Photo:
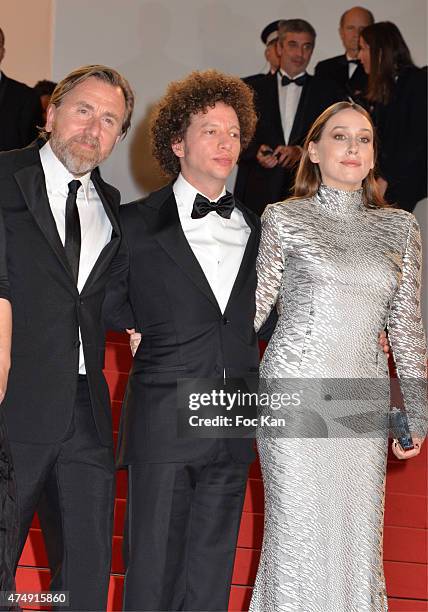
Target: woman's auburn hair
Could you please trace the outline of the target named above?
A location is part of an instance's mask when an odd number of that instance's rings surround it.
[[[304,143],[303,150],[294,185],[294,195],[293,199],[299,199],[310,198],[316,194],[322,182],[322,180],[319,164],[315,163],[310,160],[308,148],[310,142],[319,142],[327,122],[332,117],[341,111],[351,109],[359,113],[367,119],[372,127],[373,133],[374,161],[376,161],[376,148],[375,134],[373,124],[369,114],[364,108],[357,104],[344,101],[333,104],[329,107],[316,119],[308,133]],[[374,169],[370,169],[369,174],[362,180],[363,198],[365,206],[371,208],[389,206],[382,196],[376,181]]]
[[[220,102],[233,108],[238,118],[240,130],[241,151],[247,147],[253,137],[257,121],[254,103],[254,91],[238,77],[231,76],[215,70],[194,71],[182,80],[173,82],[169,86],[165,95],[156,106],[152,115],[150,128],[152,143],[152,153],[162,169],[167,175],[176,176],[180,171],[180,165],[179,160],[172,149],[172,145],[178,143],[183,139],[191,121],[193,115],[205,112]]]

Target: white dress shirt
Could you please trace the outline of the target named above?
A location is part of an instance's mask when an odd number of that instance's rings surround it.
[[[101,201],[90,178],[90,171],[79,179],[82,184],[77,193],[77,206],[80,218],[81,232],[81,247],[77,287],[80,294],[103,248],[111,240],[112,228]],[[48,141],[40,150],[40,157],[45,177],[46,187],[50,205],[61,241],[64,246],[65,240],[65,209],[68,192],[68,183],[76,178],[66,168],[53,152]],[[79,374],[86,374],[81,336],[79,328],[80,349],[79,356]]]
[[[348,77],[350,80],[353,75],[358,66],[358,64],[351,62],[352,63],[348,63]],[[346,58],[347,60],[356,59],[350,57],[346,54]]]
[[[286,86],[281,86],[282,76],[285,75],[290,78],[297,78],[306,73],[301,73],[295,77],[291,77],[285,72],[280,69],[277,74],[278,94],[280,112],[285,144],[288,145],[289,140],[303,87],[292,83]]]
[[[222,312],[224,313],[241,264],[247,242],[251,231],[247,224],[241,211],[235,207],[229,219],[224,219],[213,210],[201,219],[192,219],[191,214],[195,197],[198,192],[180,173],[173,187],[173,191],[176,199],[180,222],[186,238],[205,275]],[[225,194],[225,188],[215,201]]]

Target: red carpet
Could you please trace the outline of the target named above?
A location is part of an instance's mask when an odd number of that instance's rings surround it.
[[[389,457],[386,494],[384,549],[384,564],[389,600],[390,612],[428,612],[428,462],[427,445],[425,442],[423,452],[417,458],[402,463]],[[263,487],[258,463],[254,463],[251,468],[240,531],[229,608],[236,611],[247,610],[258,563],[263,529]],[[49,575],[41,532],[36,518],[21,559],[17,579],[17,588],[20,592],[47,590]],[[110,334],[106,355],[106,374],[113,402],[114,428],[117,433],[122,399],[130,365],[130,355],[126,337],[118,334]],[[123,580],[123,568],[121,552],[126,493],[126,473],[122,471],[118,473],[116,498],[112,572],[109,595],[109,610],[121,610],[121,599]]]

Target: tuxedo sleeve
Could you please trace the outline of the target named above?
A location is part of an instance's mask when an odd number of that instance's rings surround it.
[[[110,276],[106,288],[106,292],[103,307],[103,314],[105,330],[124,331],[128,328],[129,329],[135,328],[135,319],[129,298],[129,251],[125,239],[122,237],[120,248],[112,263]]]

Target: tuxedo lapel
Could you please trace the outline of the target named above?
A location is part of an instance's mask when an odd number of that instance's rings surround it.
[[[309,103],[311,85],[313,77],[309,75],[307,75],[306,81],[302,88],[302,92],[300,97],[293,124],[289,139],[289,144],[292,145],[299,142],[302,136],[304,130],[305,116],[307,104]]]
[[[82,293],[86,291],[91,284],[108,268],[119,246],[121,236],[121,232],[117,216],[115,212],[114,201],[117,192],[109,185],[103,181],[94,171],[91,175],[91,179],[104,208],[104,210],[112,226],[112,235],[111,239],[104,247],[101,251],[82,289]]]
[[[251,230],[247,242],[241,264],[226,307],[225,312],[227,312],[228,307],[239,294],[251,274],[251,269],[254,267],[257,254],[257,230],[246,209],[238,202],[236,202],[236,207],[241,211],[247,224]]]
[[[66,256],[65,251],[59,236],[54,218],[51,209],[46,189],[45,178],[40,162],[29,166],[26,166],[16,171],[14,175],[29,210],[33,216],[36,223],[42,232],[57,257],[72,281],[73,279],[72,273]]]
[[[217,301],[199,263],[192,250],[186,238],[180,223],[176,202],[172,191],[167,198],[159,203],[158,201],[152,206],[148,203],[142,205],[151,207],[154,214],[145,214],[145,219],[150,232],[160,245],[168,254],[174,263],[180,267],[192,281],[219,311],[219,306]],[[157,213],[153,210],[157,207]]]
[[[271,117],[273,133],[278,135],[277,142],[271,143],[275,146],[281,144],[285,144],[285,140],[283,131],[279,101],[277,74],[276,74],[270,79],[266,79],[266,89],[267,93],[266,100],[266,104],[264,109],[262,115],[267,117]]]
[[[91,179],[101,201],[105,211],[112,225],[112,236],[119,235],[120,237],[121,233],[118,218],[115,209],[114,201],[117,191],[105,182],[94,172],[92,172]]]
[[[347,60],[346,55],[342,55],[344,56],[341,56],[341,60],[338,64],[338,73],[337,82],[340,83],[347,85],[349,81],[349,69]]]

